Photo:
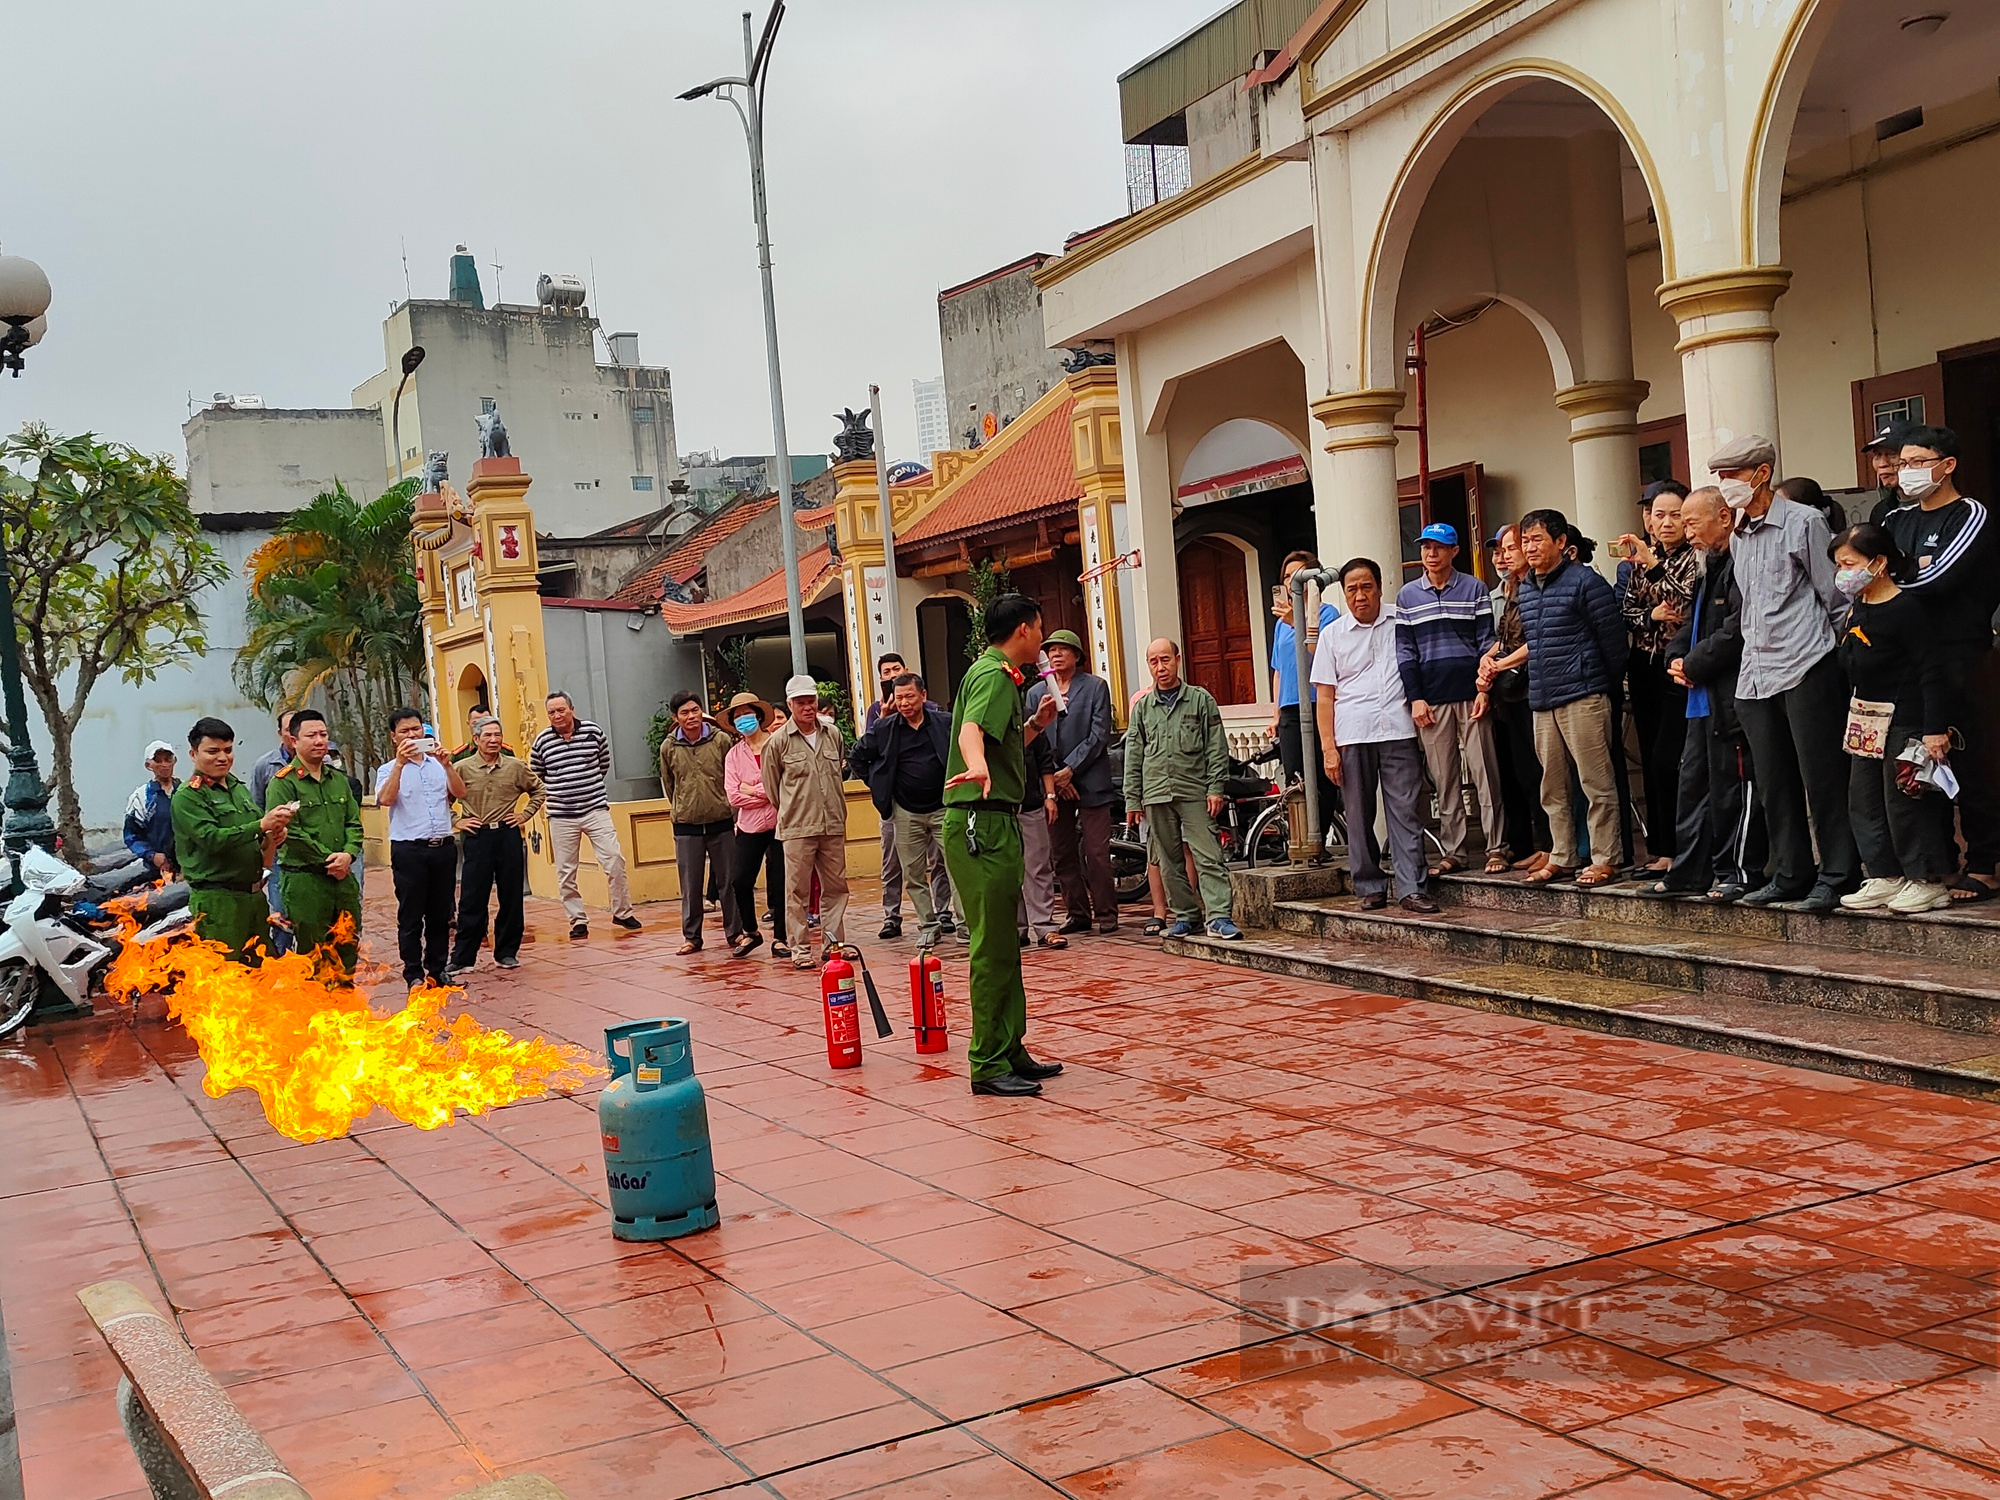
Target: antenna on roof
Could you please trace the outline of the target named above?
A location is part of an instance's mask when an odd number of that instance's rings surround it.
[[[601,317],[602,313],[594,267],[594,256],[590,256],[588,261],[590,280],[590,300],[591,306],[597,308]]]
[[[413,295],[407,251],[407,241],[406,236],[399,236],[399,241],[401,245],[402,260],[406,286],[406,301],[413,300]]]
[[[495,257],[494,261],[490,263],[495,273],[495,282],[494,305],[497,309],[502,301],[500,276],[504,266],[497,259],[497,246],[494,252]]]

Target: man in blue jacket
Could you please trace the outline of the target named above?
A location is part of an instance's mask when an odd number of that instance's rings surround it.
[[[849,753],[849,773],[865,781],[879,815],[894,827],[896,851],[920,923],[920,945],[931,948],[939,940],[941,919],[931,885],[920,876],[944,860],[940,839],[943,822],[945,770],[951,742],[951,715],[928,700],[924,678],[907,671],[893,678],[891,708],[881,714]]]
[[[147,745],[143,761],[150,775],[128,801],[123,827],[123,840],[129,852],[136,858],[149,864],[161,875],[170,875],[177,870],[170,801],[181,782],[175,775],[176,754],[171,744],[156,740]]]
[[[1535,747],[1542,766],[1541,799],[1550,824],[1553,845],[1548,865],[1527,878],[1538,885],[1575,875],[1579,886],[1599,886],[1612,881],[1622,833],[1613,765],[1611,694],[1622,676],[1628,650],[1627,633],[1612,586],[1590,568],[1567,558],[1570,524],[1559,510],[1542,509],[1529,512],[1520,523],[1520,540],[1530,569],[1516,597],[1528,646],[1530,705],[1534,715]],[[1592,864],[1579,872],[1570,791],[1572,767],[1585,792]]]

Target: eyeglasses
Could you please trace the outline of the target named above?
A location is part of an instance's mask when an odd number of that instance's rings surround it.
[[[1903,466],[1914,466],[1929,467],[1945,461],[1945,457],[1933,455],[1928,457],[1920,456],[1915,457],[1903,456],[1898,460]]]

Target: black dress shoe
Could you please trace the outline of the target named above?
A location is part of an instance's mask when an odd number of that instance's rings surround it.
[[[1041,1085],[1033,1080],[1011,1073],[985,1079],[975,1080],[971,1083],[971,1092],[976,1095],[987,1095],[1009,1097],[1024,1097],[1038,1095],[1042,1092]]]
[[[1076,916],[1070,918],[1056,929],[1059,934],[1066,935],[1084,934],[1092,930],[1092,920],[1087,917]]]
[[[1024,1065],[1016,1065],[1015,1076],[1033,1081],[1037,1081],[1059,1075],[1065,1070],[1061,1062],[1031,1062]]]
[[[1803,899],[1787,904],[1789,909],[1809,913],[1829,913],[1838,909],[1839,895],[1832,887],[1818,883]]]
[[[1750,907],[1764,907],[1801,899],[1805,892],[1788,892],[1775,882],[1771,882],[1743,896],[1738,904]]]
[[[621,917],[614,916],[612,924],[624,930],[633,931],[642,930],[642,923],[634,916],[629,915]]]
[[[879,939],[890,940],[900,938],[902,931],[902,925],[900,920],[885,920],[880,929],[878,935]]]
[[[1360,908],[1365,911],[1378,911],[1386,908],[1388,901],[1387,893],[1381,892],[1376,892],[1363,895],[1360,900]]]

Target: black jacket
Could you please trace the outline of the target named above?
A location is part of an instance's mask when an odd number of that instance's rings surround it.
[[[865,732],[849,753],[848,770],[851,776],[864,780],[879,814],[886,818],[892,811],[897,765],[895,727],[903,722],[901,714],[886,709]],[[949,761],[952,716],[934,702],[925,701],[925,725],[942,767]],[[942,775],[938,794],[942,798]]]
[[[1723,737],[1741,743],[1743,735],[1736,708],[1736,686],[1742,650],[1741,596],[1733,578],[1733,559],[1728,552],[1707,555],[1694,597],[1697,604],[1666,650],[1666,661],[1681,660],[1689,683],[1707,689],[1715,731]]]

